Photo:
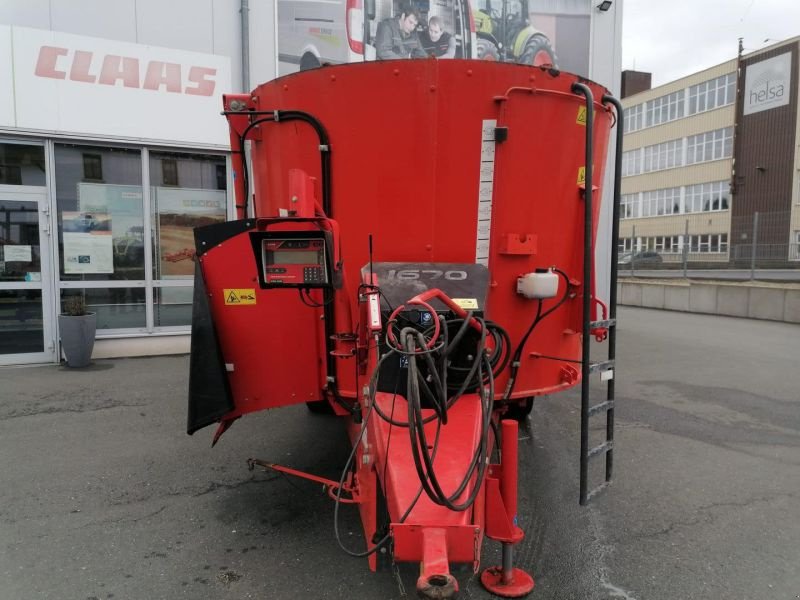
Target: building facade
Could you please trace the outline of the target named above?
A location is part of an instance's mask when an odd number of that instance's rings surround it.
[[[643,264],[656,262],[667,267],[687,264],[691,267],[740,266],[754,261],[760,266],[799,267],[798,194],[800,187],[800,132],[798,128],[798,38],[720,64],[670,83],[625,98],[625,133],[619,252],[643,256]]]

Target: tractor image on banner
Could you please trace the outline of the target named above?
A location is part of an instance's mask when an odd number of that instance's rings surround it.
[[[527,515],[517,515],[518,426],[532,411],[536,397],[580,387],[580,477],[575,496],[582,505],[609,486],[613,472],[617,246],[597,249],[603,180],[613,131],[618,158],[622,148],[620,103],[603,86],[554,68],[473,60],[385,60],[310,69],[273,80],[246,94],[225,95],[223,110],[230,127],[238,218],[195,228],[195,271],[187,431],[191,434],[214,425],[213,445],[238,432],[235,422],[251,413],[298,404],[340,420],[350,439],[349,454],[336,480],[273,462],[273,457],[248,458],[248,465],[321,483],[332,502],[333,536],[320,528],[319,535],[376,571],[379,556],[420,566],[416,592],[424,598],[453,598],[460,587],[450,565],[466,565],[490,592],[503,597],[523,597],[535,587],[532,575],[514,564],[514,546],[524,539]],[[611,256],[611,293],[606,300],[596,294],[595,257],[599,249]],[[339,524],[343,511],[358,511],[364,537],[340,535]],[[502,545],[502,562],[481,569],[481,551],[485,538]],[[606,340],[607,360],[590,361],[590,346]],[[614,233],[616,239],[620,174],[618,159],[614,181]],[[591,400],[590,378],[606,385],[605,398]]]
[[[592,4],[587,0],[348,0],[341,3],[324,0],[277,0],[279,71],[281,75],[331,64],[403,58],[472,58],[558,68],[586,76],[589,72],[589,51]]]

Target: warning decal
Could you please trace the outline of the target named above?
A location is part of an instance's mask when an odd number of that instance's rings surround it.
[[[585,106],[580,106],[577,114],[576,123],[580,125],[586,125],[587,111]]]
[[[255,289],[224,289],[224,299],[225,305],[255,305],[256,303]]]
[[[585,166],[583,166],[579,168],[577,178],[577,184],[580,185],[585,185],[585,181],[586,173]],[[593,173],[594,175],[594,171],[593,169]]]
[[[479,308],[477,298],[453,298],[454,303],[455,303],[461,308],[466,310],[477,309]]]

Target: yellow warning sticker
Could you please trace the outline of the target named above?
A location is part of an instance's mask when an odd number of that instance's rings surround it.
[[[580,106],[578,110],[576,121],[577,124],[586,126],[587,110],[585,106]]]
[[[225,305],[255,305],[256,303],[255,289],[224,289],[224,299]]]
[[[586,173],[585,170],[585,166],[583,166],[579,168],[577,180],[577,184],[580,185],[584,185],[585,183],[585,177]]]
[[[479,309],[477,298],[453,298],[453,302],[454,302],[461,308],[466,310]]]

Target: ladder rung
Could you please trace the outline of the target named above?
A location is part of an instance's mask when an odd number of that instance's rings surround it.
[[[595,496],[599,494],[611,485],[611,481],[606,481],[588,493],[586,498],[586,502],[588,502]]]
[[[604,410],[608,410],[614,407],[614,400],[608,400],[594,406],[589,409],[589,416],[591,417]]]
[[[616,319],[606,319],[608,320],[590,321],[590,328],[605,328],[612,327],[616,326]]]
[[[615,361],[613,360],[609,360],[590,364],[589,371],[591,373],[608,370],[614,367]]]
[[[609,440],[600,445],[593,448],[587,453],[587,458],[592,458],[610,450],[613,448],[613,441]]]

